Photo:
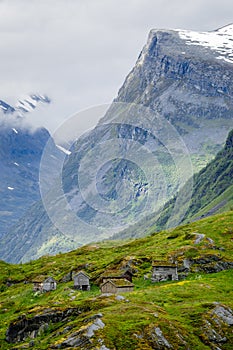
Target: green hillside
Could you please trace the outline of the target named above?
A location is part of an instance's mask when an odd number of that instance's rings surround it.
[[[143,219],[136,224],[114,235],[113,239],[142,237],[149,232],[157,231],[165,229],[168,223],[171,227],[173,221],[169,222],[173,214],[175,220],[180,217],[181,223],[185,223],[232,209],[233,205],[233,129],[228,136],[224,147],[209,164],[198,173],[194,175],[193,179],[189,180],[181,190],[178,195],[182,200],[178,209],[174,215],[173,211],[177,199],[177,195],[165,204],[163,210],[159,213],[153,213]],[[192,189],[192,194],[190,202],[184,217],[182,214],[186,205],[186,199]]]
[[[221,199],[216,199],[220,196],[233,184],[233,129],[229,134],[224,147],[209,164],[198,173],[194,175],[193,182],[193,186],[189,180],[181,191],[181,196],[185,198],[187,193],[192,189],[192,198],[188,209],[183,220],[191,220],[201,209],[203,212],[203,216],[206,211],[202,209],[208,207],[210,210],[210,204],[212,203],[213,207],[219,204],[221,208]],[[166,205],[161,215],[156,224],[158,228],[163,228],[166,224],[174,206],[176,198],[175,198]],[[233,197],[232,187],[231,186],[230,194],[231,201]],[[216,200],[215,205],[214,205],[213,201]]]
[[[52,349],[67,348],[111,350],[116,349],[128,350],[133,349],[232,349],[233,339],[232,329],[233,321],[233,294],[232,290],[233,276],[232,270],[233,266],[232,252],[233,248],[233,212],[230,211],[170,230],[156,233],[144,238],[124,242],[110,241],[85,246],[69,253],[43,257],[25,264],[13,265],[0,261],[1,274],[0,279],[0,349]],[[134,272],[134,291],[117,297],[113,295],[101,295],[99,288],[100,275],[110,272],[122,270],[128,267]],[[154,283],[150,281],[152,261],[178,261],[179,280]],[[85,292],[74,290],[72,281],[64,282],[64,278],[69,272],[84,270],[91,278],[91,291]],[[32,281],[43,275],[54,277],[58,282],[57,290],[41,294],[32,291]],[[11,323],[11,328],[7,335],[13,339],[22,338],[20,342],[12,343],[6,342],[6,333]]]

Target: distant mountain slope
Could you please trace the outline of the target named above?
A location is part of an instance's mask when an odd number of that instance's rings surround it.
[[[25,122],[24,113],[28,114],[31,110],[35,109],[38,103],[49,103],[50,101],[47,97],[36,95],[32,95],[18,102],[20,106],[13,107],[0,100],[0,109],[4,112],[0,116],[0,193],[1,200],[0,211],[0,237],[6,233],[26,211],[32,204],[40,198],[39,183],[39,169],[41,157],[45,146],[50,137],[49,132],[44,128],[38,128],[34,130]],[[54,144],[51,151],[55,156],[59,157],[60,152]]]
[[[233,185],[233,129],[229,134],[224,147],[209,164],[197,174],[194,175],[193,182],[193,189],[188,182],[181,191],[184,197],[188,191],[192,190],[193,192],[189,208],[184,217],[183,220],[191,220],[194,215],[198,213],[202,209],[208,205],[225,191]],[[167,217],[173,206],[176,198],[168,203],[165,207],[160,217],[157,221],[156,225],[160,229],[165,226],[167,221]]]
[[[63,234],[52,225],[40,201],[34,205],[11,231],[5,239],[0,240],[0,254],[3,260],[10,261],[16,263],[22,259],[26,261],[33,257],[48,254],[54,254],[59,251],[67,251],[73,249],[77,246],[77,242],[73,239]],[[233,129],[229,134],[224,147],[210,163],[203,169],[199,173],[194,175],[193,184],[193,194],[191,199],[190,206],[182,222],[192,221],[227,210],[231,210],[231,202],[233,208]],[[123,239],[141,237],[147,235],[152,232],[159,231],[165,228],[174,207],[176,196],[165,205],[164,208],[159,214],[154,213],[125,230],[113,235],[112,239]],[[189,181],[181,191],[180,195],[185,197],[191,188]],[[177,211],[177,217],[181,213]]]
[[[229,210],[233,208],[233,129],[228,136],[224,147],[209,164],[198,173],[194,175],[193,182],[189,181],[186,184],[180,191],[179,196],[184,198],[184,202],[187,195],[192,190],[192,195],[189,207],[185,215],[182,219],[182,222],[192,221],[221,212],[225,210]],[[135,225],[113,236],[114,239],[134,237],[139,237],[155,230],[159,231],[166,228],[166,226],[174,208],[177,196],[173,196],[175,197],[166,203],[161,213],[154,213]],[[181,215],[183,207],[181,207],[176,213],[176,217]]]

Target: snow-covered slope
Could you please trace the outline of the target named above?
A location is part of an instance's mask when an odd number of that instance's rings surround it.
[[[16,102],[15,106],[12,106],[5,102],[1,100],[0,101],[0,110],[5,114],[9,113],[10,114],[14,113],[16,111],[17,115],[22,116],[26,113],[33,111],[38,105],[39,104],[49,104],[51,101],[49,97],[45,95],[35,94],[29,94],[22,97]]]
[[[0,112],[1,110],[4,114],[8,113],[12,113],[16,110],[14,108],[5,102],[1,100],[0,101]]]
[[[225,60],[227,62],[233,63],[233,24],[231,24],[214,31],[208,32],[198,32],[186,30],[177,30],[178,34],[179,34],[180,38],[185,40],[187,45],[198,45],[203,46],[209,48],[217,53],[216,58]]]
[[[49,103],[52,101],[45,95],[40,95],[33,94],[29,95],[19,99],[17,103],[16,102],[15,110],[18,111],[25,113],[31,112],[32,111],[36,108],[39,103]]]

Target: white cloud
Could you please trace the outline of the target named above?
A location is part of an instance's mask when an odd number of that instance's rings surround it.
[[[146,40],[149,30],[153,28],[180,28],[198,30],[211,30],[226,24],[231,21],[232,1],[190,0],[97,0],[10,0],[0,1],[0,55],[1,59],[0,72],[1,81],[0,88],[0,98],[11,102],[23,94],[32,92],[47,93],[53,100],[53,104],[42,112],[36,111],[33,115],[36,124],[43,124],[51,129],[55,128],[60,122],[76,111],[91,105],[109,102],[114,98],[126,75],[130,71]]]

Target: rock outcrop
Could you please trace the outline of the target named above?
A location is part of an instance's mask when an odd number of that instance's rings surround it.
[[[202,336],[201,334],[202,341],[212,349],[217,350],[221,350],[223,345],[225,350],[232,342],[233,311],[228,307],[222,304],[216,303],[216,305],[207,313],[203,316]]]
[[[8,328],[6,334],[6,340],[10,343],[14,343],[22,341],[28,338],[34,338],[43,332],[48,328],[50,324],[61,322],[65,322],[69,317],[74,316],[79,316],[82,312],[87,311],[87,309],[75,308],[71,308],[64,310],[60,311],[56,310],[48,310],[40,314],[30,318],[25,315],[20,316],[17,320],[11,323]]]

